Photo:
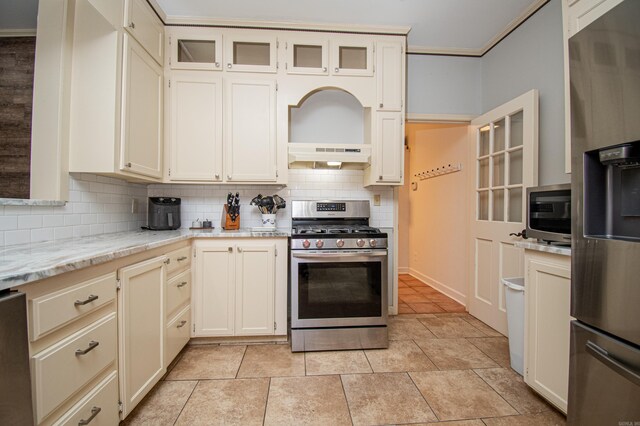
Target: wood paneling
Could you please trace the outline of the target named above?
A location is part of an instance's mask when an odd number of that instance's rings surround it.
[[[31,139],[31,123],[35,50],[35,37],[0,38],[0,183],[0,198],[29,198]]]

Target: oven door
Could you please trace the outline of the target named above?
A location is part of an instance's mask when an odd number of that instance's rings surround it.
[[[291,274],[292,328],[338,327],[386,325],[388,305],[387,296],[387,249],[380,250],[344,251],[292,251]]]

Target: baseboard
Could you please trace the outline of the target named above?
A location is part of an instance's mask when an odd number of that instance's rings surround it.
[[[398,269],[398,273],[401,274],[409,274],[410,269],[408,268],[410,267],[400,267],[399,265]]]
[[[465,295],[454,289],[434,279],[415,270],[410,268],[408,273],[417,279],[427,284],[466,307],[466,295]]]

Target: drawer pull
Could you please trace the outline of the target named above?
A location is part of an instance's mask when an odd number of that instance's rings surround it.
[[[179,262],[182,261],[187,260],[187,257],[185,256],[184,256],[177,258],[178,263]]]
[[[91,408],[91,416],[87,419],[86,420],[82,419],[78,422],[78,426],[83,426],[87,425],[101,412],[101,408],[96,406],[95,406]]]
[[[89,295],[88,298],[82,301],[80,300],[76,300],[74,303],[75,306],[80,306],[85,305],[98,299],[100,297],[97,295]]]
[[[177,285],[177,288],[179,288],[183,287],[189,283],[186,281],[185,281],[181,282],[181,283]]]
[[[75,351],[76,356],[84,355],[88,353],[94,349],[99,345],[99,342],[95,341],[90,341],[89,345],[85,350],[79,349]]]
[[[177,326],[177,328],[182,328],[187,322],[186,320],[182,320]]]
[[[169,265],[171,261],[171,259],[169,258],[165,260],[164,263],[164,264]]]

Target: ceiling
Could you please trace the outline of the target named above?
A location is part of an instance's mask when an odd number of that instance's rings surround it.
[[[196,18],[200,23],[224,25],[235,24],[239,21],[250,21],[252,25],[276,27],[299,27],[301,23],[313,23],[318,28],[341,28],[345,30],[358,30],[363,26],[374,26],[378,32],[400,32],[410,30],[408,37],[409,52],[418,53],[431,53],[481,55],[549,0],[269,0],[149,0],[166,23],[179,23]],[[0,31],[30,29],[36,27],[36,13],[38,0],[0,0]]]

